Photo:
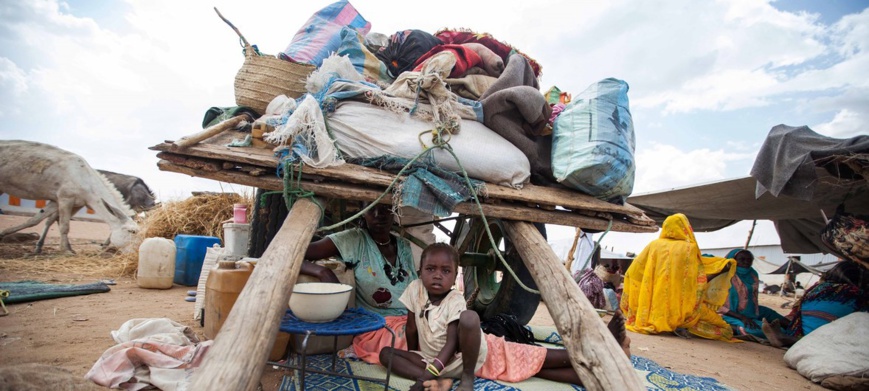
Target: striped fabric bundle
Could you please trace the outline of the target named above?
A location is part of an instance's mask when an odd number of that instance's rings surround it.
[[[292,61],[311,64],[319,67],[324,59],[337,50],[341,44],[341,29],[346,26],[356,29],[363,37],[371,30],[371,24],[361,16],[353,6],[346,0],[342,0],[329,5],[314,14],[298,31],[287,48],[281,53],[280,58]]]

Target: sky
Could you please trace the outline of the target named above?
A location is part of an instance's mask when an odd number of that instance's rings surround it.
[[[433,33],[442,28],[463,28],[489,33],[523,51],[543,65],[541,88],[556,86],[575,95],[602,78],[613,77],[627,81],[636,139],[636,194],[746,176],[768,131],[777,124],[807,125],[821,134],[842,138],[869,133],[869,1],[865,0],[595,1],[401,2],[355,0],[351,2],[372,25],[372,31],[388,34],[411,28]],[[211,9],[216,6],[259,50],[273,55],[283,50],[310,15],[332,1],[281,2],[252,0],[173,1],[155,0],[99,1],[20,0],[0,2],[0,139],[24,139],[52,144],[83,156],[93,167],[140,176],[162,201],[182,199],[195,190],[251,192],[242,186],[158,171],[156,154],[147,147],[200,131],[203,114],[211,106],[234,106],[233,79],[244,59],[236,35]],[[750,223],[744,222],[730,228],[697,236],[702,248],[744,244]],[[657,235],[609,233],[601,243],[617,252],[638,251]],[[770,222],[761,222],[752,242],[774,243],[778,240]],[[572,237],[573,229],[551,227],[550,240]]]

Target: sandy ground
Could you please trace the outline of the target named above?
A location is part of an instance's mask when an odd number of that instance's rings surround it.
[[[72,273],[55,272],[39,275],[39,279],[57,283],[85,283],[113,277],[117,282],[108,293],[40,301],[8,306],[10,314],[0,318],[0,366],[24,363],[41,363],[62,367],[81,377],[87,372],[105,350],[114,345],[109,333],[128,319],[166,317],[192,327],[201,337],[202,329],[192,318],[193,304],[184,300],[188,291],[196,288],[176,285],[169,290],[152,290],[138,288],[134,279],[114,276],[84,276]],[[630,333],[633,353],[653,360],[659,364],[677,372],[712,378],[736,390],[823,390],[786,366],[782,358],[784,350],[753,343],[726,343],[695,338],[687,340],[667,335],[652,336]],[[71,235],[74,249],[94,248],[109,235],[105,224],[73,221]],[[32,244],[0,244],[0,261],[32,250]],[[54,227],[49,234],[45,250],[49,257],[33,258],[34,266],[40,262],[51,262],[51,254],[57,252],[59,237]],[[275,390],[280,380],[279,372],[268,367],[262,380],[264,390]],[[0,282],[35,278],[28,273],[0,268]],[[541,305],[530,324],[537,325],[553,325],[545,305]],[[786,313],[779,305],[789,300],[761,294],[762,304]],[[16,216],[0,215],[0,230],[24,220]],[[27,231],[40,232],[40,226]]]

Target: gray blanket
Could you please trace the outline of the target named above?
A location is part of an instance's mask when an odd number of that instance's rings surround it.
[[[783,195],[811,202],[818,179],[815,167],[823,167],[833,176],[848,180],[863,179],[844,164],[826,163],[822,159],[838,155],[848,155],[858,153],[869,153],[869,136],[862,135],[847,139],[838,139],[819,135],[806,126],[796,127],[779,125],[772,128],[758,154],[750,173],[758,182],[756,193],[758,198],[768,190],[773,196]]]
[[[505,70],[494,84],[481,96],[480,101],[483,106],[484,124],[513,144],[525,154],[530,162],[532,183],[538,185],[552,185],[557,183],[552,173],[551,160],[552,134],[542,135],[551,114],[551,108],[539,90],[539,84],[529,63],[523,56],[515,54],[510,57]]]

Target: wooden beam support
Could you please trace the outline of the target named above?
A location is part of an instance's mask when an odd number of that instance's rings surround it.
[[[321,212],[315,203],[307,199],[299,199],[293,206],[280,229],[258,262],[256,267],[201,365],[194,374],[190,390],[256,390],[278,332],[279,323],[287,308],[289,297],[299,273],[305,252],[317,227]]]
[[[644,390],[643,382],[634,369],[629,360],[586,297],[581,292],[577,284],[570,276],[550,246],[534,226],[528,222],[505,221],[506,233],[515,246],[537,285],[568,351],[572,365],[586,389],[593,391],[598,390]]]

